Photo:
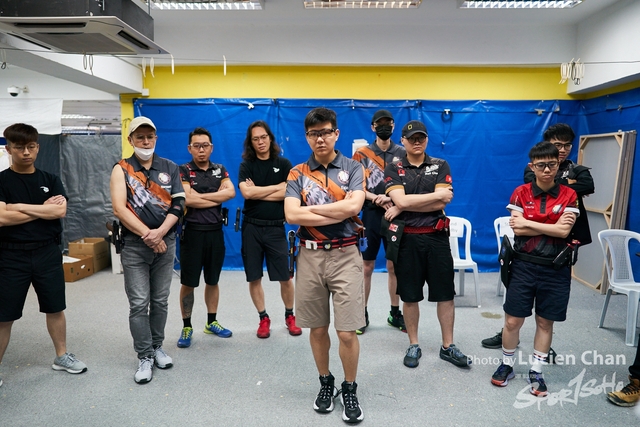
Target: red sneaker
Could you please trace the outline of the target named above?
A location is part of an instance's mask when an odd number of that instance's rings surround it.
[[[257,331],[257,337],[260,338],[268,338],[270,335],[270,319],[269,317],[265,317],[260,320],[259,327]]]
[[[295,320],[295,316],[294,315],[290,315],[285,318],[286,325],[289,331],[290,335],[296,336],[302,334],[302,329],[296,326]]]

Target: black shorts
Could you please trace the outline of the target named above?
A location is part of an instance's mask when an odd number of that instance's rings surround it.
[[[200,274],[204,266],[204,275],[205,283],[209,285],[217,285],[218,283],[224,260],[225,254],[225,247],[223,230],[206,231],[192,230],[186,229],[183,233],[183,238],[180,243],[180,254],[181,284],[190,287],[199,287]]]
[[[0,322],[14,321],[22,317],[22,313],[30,285],[33,284],[39,303],[40,312],[47,313],[57,313],[66,309],[64,273],[62,263],[62,255],[59,247],[56,243],[51,244],[37,249],[31,250],[0,249]]]
[[[445,232],[427,234],[403,234],[400,243],[397,263],[394,264],[397,281],[397,293],[404,302],[418,302],[424,299],[423,288],[426,280],[428,287],[428,301],[437,302],[453,300],[455,294],[453,260],[450,249],[449,238]]]
[[[535,303],[535,313],[542,318],[553,321],[565,321],[570,294],[571,278],[571,270],[568,266],[556,271],[552,266],[544,266],[521,260],[515,259],[512,264],[510,285],[506,293],[506,298],[503,308],[506,313],[515,317],[524,318],[532,315],[532,310]]]
[[[365,207],[363,210],[362,219],[365,229],[365,235],[367,239],[368,247],[362,254],[363,260],[368,261],[376,261],[381,243],[383,244],[385,251],[387,246],[386,235],[386,229],[381,234],[381,222],[384,212],[381,208],[375,207]]]
[[[242,226],[242,248],[241,250],[246,279],[249,282],[257,280],[263,277],[263,261],[266,256],[266,261],[267,269],[270,281],[286,281],[290,280],[288,268],[288,246],[284,226],[260,226],[244,222]]]

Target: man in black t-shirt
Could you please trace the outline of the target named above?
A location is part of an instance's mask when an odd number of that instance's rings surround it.
[[[242,257],[252,300],[259,314],[260,319],[257,334],[258,338],[268,338],[270,334],[270,319],[266,311],[264,296],[261,280],[263,275],[263,261],[266,257],[267,269],[270,281],[280,281],[282,299],[285,306],[285,323],[291,335],[299,335],[303,332],[296,324],[293,312],[294,298],[294,287],[288,270],[287,253],[287,245],[284,227],[284,199],[287,177],[292,166],[289,160],[278,155],[280,150],[268,125],[263,121],[256,121],[249,126],[244,143],[243,161],[240,166],[239,177],[239,188],[245,200],[244,204],[242,230]]]
[[[86,372],[87,366],[66,350],[65,286],[61,252],[59,247],[62,228],[60,219],[66,215],[67,199],[61,180],[58,176],[36,169],[35,162],[39,149],[37,130],[30,125],[19,123],[5,128],[4,135],[7,141],[6,149],[12,160],[11,168],[0,172],[0,278],[0,363],[8,345],[13,322],[22,317],[22,312],[29,288],[32,283],[40,304],[40,311],[46,314],[47,327],[57,355],[51,368],[75,374]]]

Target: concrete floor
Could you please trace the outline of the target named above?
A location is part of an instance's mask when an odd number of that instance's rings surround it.
[[[262,341],[255,336],[258,318],[250,299],[243,271],[226,271],[222,273],[219,322],[234,332],[232,338],[224,339],[202,333],[206,317],[201,288],[196,291],[193,346],[188,349],[175,348],[182,325],[178,302],[179,281],[174,277],[164,348],[175,361],[172,370],[155,370],[153,382],[138,386],[133,380],[137,362],[128,328],[128,305],[123,288],[123,275],[112,275],[109,268],[81,281],[67,284],[68,348],[89,366],[88,372],[78,376],[52,370],[53,348],[34,294],[29,295],[23,318],[14,324],[11,341],[0,369],[0,426],[313,426],[342,425],[340,402],[333,413],[321,415],[311,409],[319,384],[305,329],[301,337],[290,337],[283,323],[284,310],[277,283],[265,282],[266,305],[272,320],[271,338]],[[627,383],[627,365],[632,363],[636,348],[624,346],[626,296],[612,297],[604,329],[596,328],[604,296],[574,282],[567,321],[556,325],[553,348],[571,363],[544,368],[551,396],[542,399],[531,396],[524,378],[516,378],[505,389],[490,385],[490,378],[501,358],[501,351],[481,348],[480,340],[494,334],[503,325],[502,298],[495,295],[497,273],[480,273],[482,308],[459,307],[456,311],[455,343],[475,361],[470,369],[458,368],[438,358],[440,334],[433,303],[421,303],[420,337],[423,356],[417,369],[404,368],[402,361],[408,342],[407,335],[385,325],[389,307],[385,273],[375,273],[369,308],[371,326],[360,339],[361,349],[358,379],[358,395],[366,417],[361,425],[378,426],[402,425],[409,426],[558,425],[639,425],[635,409],[615,407],[606,400],[604,393]],[[527,361],[532,351],[534,320],[529,318],[522,329],[520,350]],[[472,275],[467,275],[466,296],[455,298],[458,305],[475,302]],[[334,333],[331,368],[338,382],[343,380]],[[527,365],[516,366],[516,374],[527,374]]]

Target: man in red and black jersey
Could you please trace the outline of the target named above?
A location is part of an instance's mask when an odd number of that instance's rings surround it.
[[[505,387],[514,376],[513,367],[516,361],[515,350],[519,340],[519,332],[526,318],[531,316],[534,306],[536,326],[534,341],[533,363],[527,377],[531,384],[530,391],[534,396],[547,396],[547,388],[541,370],[550,349],[554,321],[565,321],[569,297],[571,280],[570,269],[571,259],[568,237],[579,213],[576,192],[567,186],[554,182],[559,164],[559,151],[552,143],[542,142],[531,148],[529,166],[535,175],[535,181],[518,187],[513,193],[507,208],[511,213],[510,225],[515,234],[514,253],[515,258],[511,266],[511,277],[504,304],[505,317],[502,338],[503,361],[491,378],[492,384]]]
[[[413,368],[417,367],[422,354],[418,340],[419,304],[424,298],[423,290],[425,281],[428,285],[428,301],[437,302],[437,313],[442,335],[440,358],[460,367],[468,367],[471,361],[453,343],[455,309],[454,302],[454,272],[447,227],[447,220],[443,210],[453,199],[452,179],[449,164],[444,160],[428,156],[425,152],[428,140],[427,129],[421,121],[411,121],[402,128],[402,141],[407,154],[401,161],[388,165],[385,171],[386,193],[395,205],[386,210],[384,217],[391,222],[388,231],[395,232],[403,225],[403,231],[391,236],[391,241],[399,245],[394,263],[398,283],[397,292],[403,302],[405,323],[410,343],[403,361],[405,366]]]

